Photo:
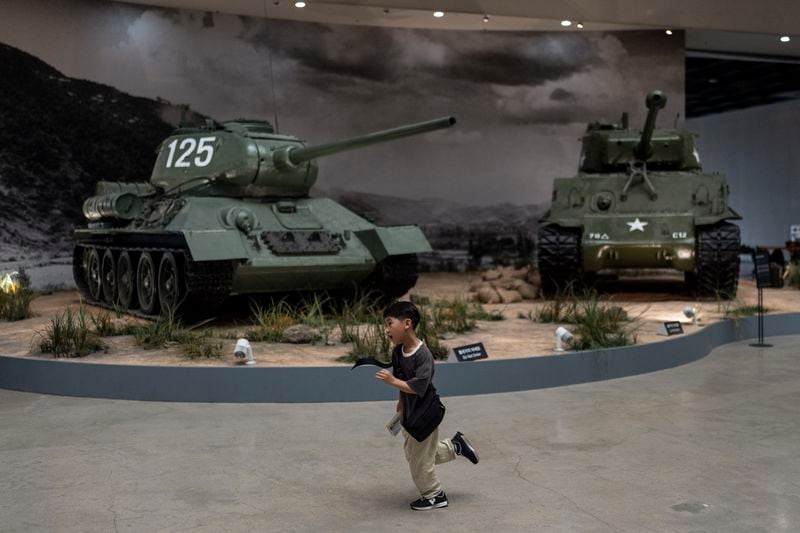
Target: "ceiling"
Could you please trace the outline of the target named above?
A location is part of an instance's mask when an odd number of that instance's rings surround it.
[[[173,8],[216,12],[268,18],[332,23],[458,30],[533,31],[607,31],[637,29],[684,30],[687,50],[686,91],[686,111],[689,118],[800,97],[800,2],[789,0],[725,0],[573,0],[569,2],[546,0],[306,0],[306,7],[296,8],[293,0],[111,0]],[[433,9],[444,11],[444,16],[436,19],[433,15]],[[780,42],[780,36],[790,36],[790,42]],[[562,26],[561,20],[571,20],[571,26]]]

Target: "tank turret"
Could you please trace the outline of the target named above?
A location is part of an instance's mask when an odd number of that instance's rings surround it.
[[[318,170],[315,159],[380,143],[450,127],[455,124],[455,117],[441,118],[399,127],[317,146],[305,146],[295,137],[276,135],[268,121],[239,120],[220,125],[212,122],[204,128],[180,128],[160,145],[159,153],[150,181],[152,185],[109,182],[98,182],[96,194],[85,201],[83,209],[85,217],[92,222],[103,219],[132,220],[141,214],[145,205],[143,198],[154,196],[158,192],[176,195],[241,197],[305,197],[316,180]]]
[[[701,170],[699,157],[695,144],[695,135],[683,129],[656,129],[656,121],[658,113],[666,104],[668,98],[660,91],[652,91],[646,98],[648,113],[642,131],[629,128],[626,112],[620,124],[597,122],[589,124],[582,140],[582,150],[579,168],[580,172],[595,173],[625,171],[632,165],[646,163],[648,169],[679,170]]]
[[[184,194],[209,196],[248,197],[305,197],[316,180],[318,169],[314,159],[379,143],[450,127],[456,123],[452,116],[438,119],[405,126],[317,146],[304,146],[301,140],[295,137],[275,134],[268,122],[248,121],[228,122],[210,129],[180,130],[162,143],[150,180],[151,184],[166,191],[178,191]]]

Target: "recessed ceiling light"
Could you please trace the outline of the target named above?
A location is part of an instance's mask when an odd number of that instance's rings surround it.
[[[488,23],[490,19],[489,15],[487,14],[483,16],[483,21],[484,23]]]
[[[433,16],[437,18],[445,17],[444,16],[444,12],[442,11],[434,11]]]
[[[296,1],[294,5],[295,5],[296,8],[303,8],[306,6],[306,2],[302,1]]]
[[[560,24],[562,25],[560,26],[568,27],[572,25],[572,22],[569,20],[562,20]]]
[[[583,23],[579,22],[576,25],[577,28],[579,29],[583,29],[584,27]]]
[[[672,30],[668,29],[666,31],[665,29],[665,33],[668,35],[672,35],[673,34]]]
[[[788,36],[781,36],[780,39],[780,41],[785,43],[786,42],[790,42],[791,40],[792,39]]]

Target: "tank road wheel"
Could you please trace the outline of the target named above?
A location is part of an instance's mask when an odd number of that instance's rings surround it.
[[[580,229],[565,228],[552,224],[539,228],[538,237],[538,267],[540,275],[542,292],[546,296],[552,296],[561,291],[579,288],[575,286],[582,281],[582,262],[580,246]]]
[[[731,299],[735,297],[737,290],[739,269],[740,229],[735,224],[724,222],[712,226],[704,227],[698,227],[696,233],[696,250],[694,275],[686,277],[694,282],[694,287],[697,295],[725,299]]]
[[[158,274],[158,296],[161,308],[164,313],[168,313],[175,312],[181,300],[182,294],[181,285],[182,277],[178,269],[177,261],[172,253],[165,252],[161,259]]]
[[[101,277],[102,297],[105,302],[112,305],[116,300],[117,293],[116,268],[112,250],[108,249],[104,253],[101,262]]]
[[[143,251],[140,256],[137,267],[135,283],[141,311],[146,314],[155,314],[158,304],[157,297],[157,289],[156,268],[151,252]]]
[[[123,309],[128,310],[133,308],[135,289],[135,273],[129,252],[123,250],[120,254],[117,263],[117,285],[118,303]]]
[[[93,300],[98,301],[100,298],[102,290],[100,257],[97,248],[91,247],[86,251],[85,260],[86,281],[88,286],[89,295]]]

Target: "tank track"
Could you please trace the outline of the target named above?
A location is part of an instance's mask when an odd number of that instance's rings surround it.
[[[374,273],[367,279],[366,288],[380,293],[387,302],[402,296],[415,286],[418,278],[418,258],[416,254],[404,254],[395,256],[390,256],[379,262]]]
[[[101,258],[107,249],[111,249],[116,259],[121,251],[127,251],[134,257],[145,251],[153,254],[157,266],[162,253],[172,252],[183,272],[182,295],[177,312],[183,316],[194,316],[207,315],[230,295],[235,264],[231,261],[210,261],[194,262],[186,248],[163,247],[159,248],[143,247],[110,246],[98,243],[82,243],[75,246],[73,254],[73,276],[84,302],[147,319],[156,319],[161,315],[157,313],[147,314],[138,309],[120,309],[118,305],[111,304],[105,301],[92,298],[86,278],[86,269],[83,263],[84,249],[92,247],[97,248]]]
[[[582,258],[580,240],[580,230],[571,228],[564,228],[554,224],[550,224],[540,228],[538,234],[538,269],[540,274],[542,291],[545,296],[555,296],[559,291],[574,290],[583,286]]]
[[[735,297],[738,285],[740,240],[740,228],[734,224],[727,222],[722,222],[712,226],[698,227],[696,231],[696,266],[692,276],[687,276],[688,280],[693,286],[694,291],[698,296],[713,297],[727,300]]]

